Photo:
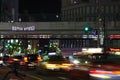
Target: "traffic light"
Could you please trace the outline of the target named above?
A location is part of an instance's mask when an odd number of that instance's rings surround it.
[[[89,31],[89,27],[85,27],[84,31],[85,29],[85,31]]]
[[[84,25],[84,30],[85,32],[89,32],[91,29],[91,27],[87,25],[85,27]]]

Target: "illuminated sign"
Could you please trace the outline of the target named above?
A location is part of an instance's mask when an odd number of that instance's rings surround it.
[[[110,35],[110,39],[120,39],[120,35]]]
[[[98,38],[98,35],[82,35],[82,38]]]
[[[88,54],[99,53],[103,53],[103,49],[101,48],[82,48],[82,53]]]
[[[120,52],[120,48],[109,48],[110,51],[115,52]]]
[[[56,55],[56,52],[51,52],[49,53],[47,54],[49,55]]]
[[[35,26],[22,27],[14,26],[12,26],[12,31],[34,31],[35,30]]]

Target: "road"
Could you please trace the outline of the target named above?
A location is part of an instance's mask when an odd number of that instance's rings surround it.
[[[31,70],[22,70],[21,69],[17,71],[21,74],[18,74],[18,76],[16,77],[15,73],[10,68],[7,67],[2,67],[0,66],[0,75],[2,75],[2,76],[0,76],[0,80],[21,80],[20,77],[18,77],[20,75],[20,76],[22,77],[22,80],[70,80],[67,77],[65,77],[64,73],[49,73],[48,75],[40,75],[40,74],[36,73],[36,71],[31,69]],[[11,73],[8,74],[9,77],[10,77],[10,79],[3,79],[3,78],[7,78],[5,76],[8,72],[11,72]],[[22,75],[25,74],[25,76],[21,76],[22,73]],[[12,71],[12,72],[11,71]]]

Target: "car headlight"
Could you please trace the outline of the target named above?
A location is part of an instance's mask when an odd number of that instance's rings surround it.
[[[74,60],[73,63],[77,65],[78,64],[81,62],[78,60]]]

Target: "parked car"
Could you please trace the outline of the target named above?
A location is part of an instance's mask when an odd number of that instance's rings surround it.
[[[28,68],[36,68],[39,64],[41,61],[42,60],[40,55],[36,54],[28,54],[24,56],[25,67],[26,66]]]
[[[77,57],[76,61],[77,60],[79,61],[77,65],[75,65],[72,67],[71,68],[69,72],[69,73],[71,80],[119,80],[120,78],[120,57],[119,55],[107,54],[94,54],[90,55],[86,55],[78,56],[74,56],[74,58]]]

